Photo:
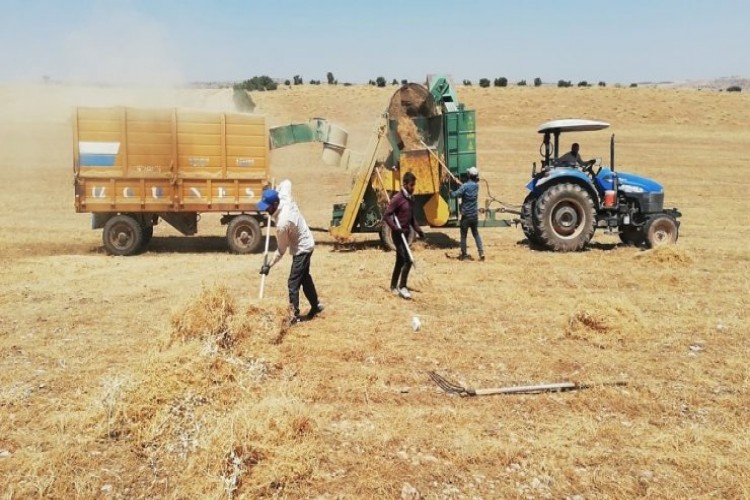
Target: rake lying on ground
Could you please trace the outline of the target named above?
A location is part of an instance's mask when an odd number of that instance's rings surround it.
[[[584,389],[600,386],[626,386],[627,382],[615,382],[592,384],[580,384],[569,382],[524,386],[517,386],[501,388],[479,389],[466,388],[450,382],[433,371],[429,371],[429,376],[437,385],[447,393],[463,396],[493,395],[498,394],[534,394],[546,392],[560,392]]]

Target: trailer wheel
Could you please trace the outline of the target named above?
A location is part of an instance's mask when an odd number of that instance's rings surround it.
[[[104,226],[102,237],[105,248],[109,254],[119,256],[128,256],[137,253],[141,248],[143,241],[143,230],[139,222],[133,217],[126,215],[118,215],[109,219]]]
[[[395,251],[396,249],[395,245],[393,241],[393,234],[391,228],[387,224],[383,223],[380,230],[379,234],[381,242],[386,250]],[[414,231],[410,231],[407,240],[410,247],[415,239]]]
[[[262,240],[262,233],[260,224],[255,217],[248,215],[240,215],[233,218],[228,225],[227,232],[227,241],[231,251],[238,254],[246,254],[254,252],[260,247]]]
[[[579,185],[568,183],[563,183],[551,187],[541,194],[536,204],[536,229],[543,243],[549,248],[555,251],[575,251],[583,249],[593,236],[595,229],[595,207],[590,195]]]
[[[676,243],[679,231],[677,221],[671,216],[665,214],[661,214],[651,218],[646,222],[645,229],[645,240],[647,248],[654,248],[665,245]]]

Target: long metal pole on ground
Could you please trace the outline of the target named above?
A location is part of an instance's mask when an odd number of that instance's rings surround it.
[[[271,225],[271,215],[269,212],[267,215],[266,233],[266,237],[264,254],[263,265],[267,265],[269,248],[270,241]],[[266,275],[262,274],[260,287],[259,294],[259,299],[262,300],[264,295],[264,290]],[[275,183],[275,181],[272,181],[272,190]]]
[[[271,229],[271,215],[270,212],[267,216],[267,231],[265,245],[263,264],[264,266],[267,265],[269,248],[270,237]],[[263,300],[266,274],[262,274],[259,295],[259,299]]]

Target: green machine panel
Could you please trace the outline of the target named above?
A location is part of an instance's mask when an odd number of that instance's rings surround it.
[[[444,113],[444,127],[445,125],[444,137],[446,148],[447,165],[453,174],[458,175],[464,174],[471,167],[476,167],[476,131],[475,110],[462,110],[458,111]]]

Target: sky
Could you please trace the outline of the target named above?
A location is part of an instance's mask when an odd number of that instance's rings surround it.
[[[365,83],[380,76],[390,80],[424,81],[427,74],[447,74],[457,81],[505,77],[512,83],[539,78],[548,83],[560,80],[619,83],[701,80],[732,76],[750,77],[748,34],[750,27],[750,0],[463,0],[459,1],[323,0],[0,0],[0,82],[40,82],[45,79],[68,82],[178,85],[196,82],[235,82],[262,75],[291,80],[296,75],[325,82],[328,71],[341,83]]]

